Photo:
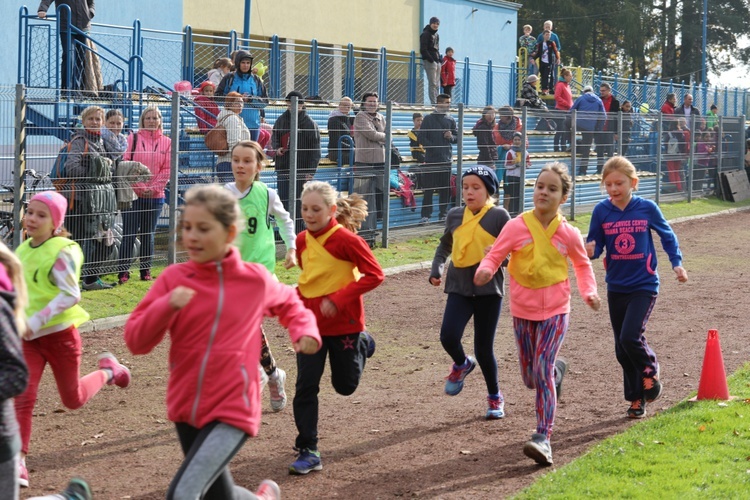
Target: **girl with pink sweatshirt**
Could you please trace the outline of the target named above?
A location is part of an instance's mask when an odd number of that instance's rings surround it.
[[[240,228],[240,211],[233,194],[218,186],[203,186],[190,189],[186,194],[181,224],[181,239],[190,261],[167,267],[132,313],[125,327],[125,342],[133,354],[147,354],[157,346],[168,332],[170,337],[169,367],[170,373],[167,391],[168,418],[175,423],[185,460],[173,479],[166,498],[279,498],[279,488],[272,480],[263,481],[255,494],[235,485],[227,466],[249,436],[257,435],[260,423],[261,411],[258,365],[261,347],[260,328],[264,316],[277,316],[281,324],[288,328],[295,352],[312,355],[320,349],[321,341],[314,314],[305,307],[293,288],[279,283],[263,265],[243,262],[237,248],[232,243]]]
[[[567,200],[572,184],[566,166],[556,161],[543,167],[535,182],[533,198],[534,208],[513,219],[505,225],[489,252],[481,262],[475,274],[474,283],[480,287],[488,282],[510,253],[509,266],[511,296],[510,307],[522,376],[526,387],[536,390],[537,430],[523,448],[523,453],[541,465],[553,465],[550,439],[562,378],[567,370],[567,362],[556,358],[568,327],[571,295],[567,259],[572,260],[580,294],[592,309],[599,310],[600,304],[594,274],[579,230],[568,223],[557,210]]]

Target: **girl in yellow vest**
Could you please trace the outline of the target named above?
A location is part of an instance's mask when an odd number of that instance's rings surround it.
[[[68,238],[69,234],[62,226],[67,208],[67,200],[57,192],[49,191],[37,194],[31,198],[23,221],[29,238],[17,248],[16,253],[22,263],[29,296],[29,304],[26,310],[27,326],[23,338],[23,351],[29,370],[29,386],[15,403],[22,441],[22,456],[19,473],[19,480],[22,486],[28,486],[28,474],[24,457],[28,454],[31,431],[31,420],[41,378],[47,363],[51,366],[63,404],[70,409],[80,408],[106,384],[127,387],[131,378],[130,371],[108,351],[99,355],[99,369],[79,379],[81,358],[81,339],[77,327],[89,318],[88,313],[78,305],[80,298],[79,282],[83,257],[81,246]]]
[[[326,182],[312,181],[305,184],[301,197],[302,216],[307,228],[297,236],[296,249],[301,272],[297,290],[306,307],[314,313],[323,342],[321,349],[313,355],[297,354],[298,373],[293,404],[295,421],[298,431],[295,447],[299,450],[299,457],[290,467],[290,474],[304,474],[323,468],[318,447],[318,395],[327,355],[330,359],[332,385],[338,394],[351,395],[358,386],[367,359],[375,350],[374,340],[365,330],[363,295],[378,286],[384,279],[383,271],[365,240],[355,234],[367,215],[366,202],[357,195],[337,199],[337,192]]]
[[[223,186],[237,198],[242,217],[246,224],[244,230],[239,233],[235,241],[243,261],[263,264],[275,278],[276,252],[273,217],[287,249],[283,265],[288,270],[296,265],[296,236],[294,232],[294,222],[280,200],[278,192],[260,181],[260,172],[266,159],[260,144],[254,141],[242,140],[233,145],[230,153],[232,173],[234,181]],[[261,356],[261,389],[268,382],[271,408],[276,412],[283,410],[287,404],[287,398],[285,390],[286,373],[277,364],[268,345],[267,337],[261,325],[261,339],[262,343]]]
[[[544,166],[535,182],[533,198],[534,208],[507,223],[488,254],[481,262],[474,278],[475,285],[480,286],[487,284],[509,253],[509,266],[511,299],[510,306],[523,381],[528,388],[536,390],[536,406],[537,426],[536,431],[523,447],[524,454],[544,466],[553,464],[550,440],[558,397],[567,365],[562,359],[556,359],[568,327],[571,295],[567,259],[572,260],[580,295],[592,309],[599,310],[600,304],[594,275],[580,232],[566,221],[557,210],[567,200],[572,184],[565,165],[556,162]]]
[[[440,286],[446,258],[452,256],[446,275],[445,293],[448,294],[440,335],[441,343],[454,362],[446,382],[445,391],[447,395],[456,395],[462,391],[465,377],[479,364],[488,390],[486,419],[491,420],[504,418],[504,399],[499,387],[497,362],[494,353],[494,340],[502,304],[504,275],[502,271],[496,272],[488,284],[480,287],[473,284],[474,274],[488,247],[492,245],[510,217],[505,208],[494,207],[493,195],[498,191],[498,181],[494,170],[486,166],[470,167],[462,176],[462,196],[466,207],[452,208],[447,215],[445,232],[436,251],[429,280],[432,285]],[[474,321],[474,350],[476,358],[465,354],[461,341],[466,325],[473,315]]]

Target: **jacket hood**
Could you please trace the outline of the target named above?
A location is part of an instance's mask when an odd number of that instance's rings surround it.
[[[239,50],[235,55],[234,62],[235,70],[238,75],[250,74],[252,70],[252,63],[251,68],[247,73],[243,73],[240,69],[240,62],[244,59],[248,59],[253,60],[253,56],[248,52],[243,50]]]
[[[426,32],[432,34],[437,33],[437,30],[433,30],[430,26],[429,24],[424,27],[423,32]]]
[[[596,95],[591,92],[587,92],[578,97],[584,101],[592,103],[601,100]]]

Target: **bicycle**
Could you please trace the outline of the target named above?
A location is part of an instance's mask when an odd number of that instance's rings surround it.
[[[9,247],[12,247],[15,230],[14,223],[14,211],[0,211],[0,240]],[[26,181],[27,193],[33,193],[40,191],[39,187],[45,179],[49,179],[49,173],[41,174],[32,169],[26,169],[24,175],[33,179],[30,183]],[[0,186],[11,195],[15,194],[15,186],[12,184],[0,184]],[[2,199],[3,203],[14,203],[13,196]],[[24,212],[27,207],[29,196],[27,196],[23,202]]]

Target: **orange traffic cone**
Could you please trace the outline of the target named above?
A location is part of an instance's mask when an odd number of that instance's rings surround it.
[[[718,330],[710,329],[708,333],[703,364],[701,374],[697,396],[697,400],[713,399],[724,400],[730,399],[719,338]]]

